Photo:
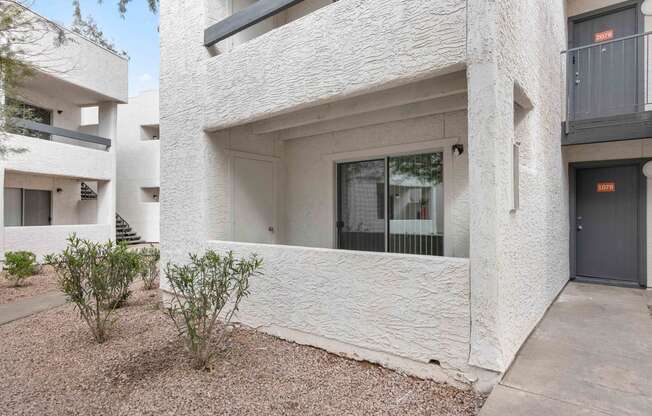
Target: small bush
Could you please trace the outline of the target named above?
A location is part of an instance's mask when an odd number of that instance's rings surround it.
[[[38,265],[36,262],[36,257],[33,253],[26,251],[18,251],[14,252],[8,251],[5,255],[4,267],[6,272],[7,279],[11,281],[13,286],[16,287],[21,286],[25,278],[38,273]]]
[[[165,274],[171,288],[173,298],[167,311],[191,356],[192,366],[197,369],[207,368],[214,354],[209,344],[215,330],[216,332],[216,344],[221,348],[228,334],[228,326],[242,299],[249,295],[249,278],[260,273],[262,262],[255,254],[246,259],[235,259],[232,251],[224,256],[210,250],[201,256],[190,254],[190,263],[186,265],[167,264]]]
[[[87,323],[96,341],[101,343],[106,340],[108,330],[114,322],[112,315],[120,300],[125,300],[129,292],[128,283],[132,281],[139,271],[137,254],[128,250],[124,244],[116,244],[112,242],[100,243],[79,239],[73,234],[68,239],[68,246],[61,254],[46,256],[46,263],[52,265],[58,276],[59,286],[66,296],[68,301],[74,304],[83,320]]]
[[[143,281],[145,290],[150,290],[155,289],[156,280],[159,276],[159,271],[160,251],[157,247],[151,246],[142,248],[139,253],[141,258],[141,270],[140,274]]]
[[[140,255],[135,251],[129,250],[126,243],[112,243],[110,240],[107,244],[107,260],[109,267],[109,278],[111,285],[117,289],[115,292],[116,296],[108,301],[105,306],[107,309],[114,309],[122,307],[131,294],[130,286],[134,281],[138,275],[141,269],[141,262]]]

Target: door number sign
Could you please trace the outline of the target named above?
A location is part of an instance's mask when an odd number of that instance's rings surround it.
[[[596,191],[599,193],[612,193],[616,191],[616,186],[615,182],[598,182],[596,186]]]
[[[614,39],[614,31],[615,30],[612,29],[601,32],[595,33],[594,36],[594,42],[596,43],[608,41]]]

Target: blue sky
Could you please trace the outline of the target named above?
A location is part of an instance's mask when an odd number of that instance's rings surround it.
[[[84,17],[91,15],[108,39],[114,43],[117,50],[125,50],[129,55],[129,95],[133,96],[144,90],[158,88],[159,70],[159,51],[158,16],[151,13],[148,8],[145,0],[132,0],[128,7],[128,11],[124,19],[120,17],[115,0],[103,0],[101,5],[95,0],[80,0]],[[67,27],[72,23],[73,17],[72,0],[32,0],[31,8],[40,14]]]

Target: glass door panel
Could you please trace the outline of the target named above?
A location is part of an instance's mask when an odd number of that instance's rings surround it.
[[[41,226],[50,225],[51,205],[51,191],[35,190],[30,190],[24,189],[24,226]]]
[[[388,206],[389,226],[388,251],[398,253],[429,255],[443,255],[444,217],[443,170],[443,152],[426,154],[394,157],[388,158],[389,179]]]
[[[4,187],[4,226],[22,226],[22,212],[23,196],[21,188],[12,188]]]
[[[338,218],[337,225],[338,248],[343,249],[369,251],[385,251],[385,159],[377,160],[338,164],[337,169]]]

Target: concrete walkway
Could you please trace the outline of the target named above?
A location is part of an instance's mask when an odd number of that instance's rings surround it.
[[[495,388],[481,412],[480,416],[528,416],[645,415],[652,416],[652,306],[652,292],[638,289],[628,289],[597,285],[570,283],[526,343],[502,382]]]
[[[52,292],[19,300],[8,304],[0,305],[0,325],[8,323],[54,307],[59,306],[65,303],[65,298],[63,294],[59,292]]]

